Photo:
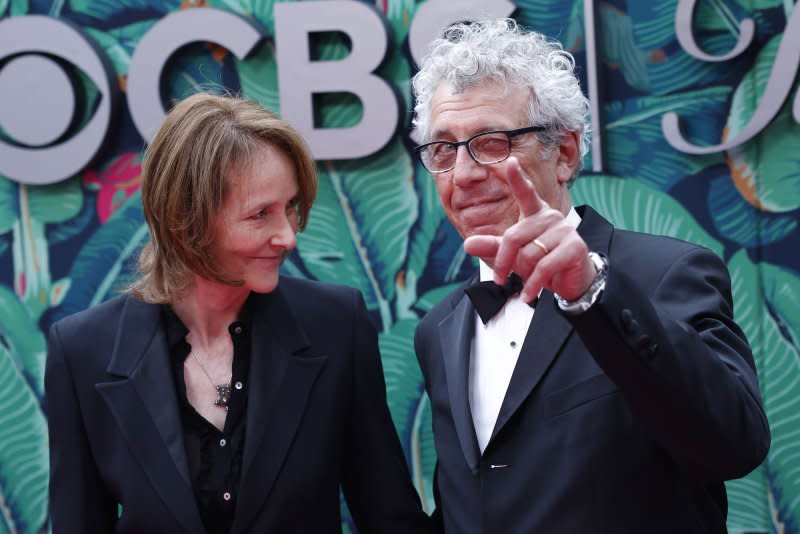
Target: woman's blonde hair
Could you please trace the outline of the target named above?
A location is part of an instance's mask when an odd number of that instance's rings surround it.
[[[232,169],[251,165],[253,153],[265,144],[284,153],[292,161],[297,178],[299,230],[304,228],[315,197],[317,184],[314,161],[304,140],[294,128],[257,103],[238,97],[203,94],[194,95],[178,103],[170,112],[150,145],[146,148],[143,165],[141,193],[144,216],[152,239],[142,249],[139,259],[140,277],[129,288],[130,292],[148,303],[171,303],[191,285],[195,275],[229,285],[240,285],[243,281],[232,279],[222,271],[212,250],[215,238],[214,222],[221,209],[227,189],[228,175]]]

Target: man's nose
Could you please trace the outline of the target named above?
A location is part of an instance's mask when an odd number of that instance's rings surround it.
[[[475,181],[485,179],[487,172],[486,166],[479,164],[471,155],[466,145],[458,146],[456,157],[455,165],[453,169],[453,179],[456,185],[463,186]]]

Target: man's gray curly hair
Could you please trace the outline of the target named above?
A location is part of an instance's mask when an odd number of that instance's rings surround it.
[[[589,102],[582,92],[574,70],[575,63],[572,55],[563,49],[561,44],[538,33],[521,29],[513,19],[500,19],[453,24],[442,35],[431,43],[429,54],[423,59],[420,71],[413,78],[412,85],[416,101],[414,124],[425,142],[430,141],[429,119],[433,94],[442,81],[447,81],[456,93],[490,80],[506,84],[513,84],[530,88],[531,97],[527,107],[530,125],[547,125],[552,127],[538,134],[546,154],[559,143],[563,130],[578,132],[581,158],[589,151]]]

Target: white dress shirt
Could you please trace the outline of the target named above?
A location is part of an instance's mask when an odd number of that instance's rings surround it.
[[[534,309],[520,299],[518,294],[511,297],[497,314],[484,325],[479,316],[475,313],[475,333],[472,341],[469,374],[469,402],[477,439],[481,452],[485,450],[493,431],[504,398],[523,343],[534,314]],[[494,273],[488,265],[481,261],[479,263],[481,281],[492,281]],[[581,220],[575,209],[571,208],[566,220],[576,229]]]

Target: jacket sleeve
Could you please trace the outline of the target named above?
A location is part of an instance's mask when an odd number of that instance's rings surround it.
[[[637,285],[635,273],[626,273],[626,266],[610,262],[606,287],[600,298],[586,312],[575,315],[565,314],[598,364],[618,386],[633,411],[655,439],[679,465],[702,480],[717,481],[743,476],[760,464],[769,449],[770,435],[767,421],[761,402],[753,356],[745,336],[734,320],[729,274],[723,262],[711,251],[694,247],[666,268],[652,292],[647,294]]]
[[[430,335],[429,331],[424,322],[420,322],[415,330],[414,339],[414,345],[417,362],[422,373],[426,393],[430,396],[430,386],[428,380],[429,374],[427,368],[427,353],[426,349]],[[438,482],[438,475],[439,463],[437,459],[432,477],[433,487],[434,508],[431,514],[431,524],[434,532],[444,532],[444,518],[441,505],[441,501]]]
[[[405,458],[389,412],[376,331],[373,327],[360,293],[355,293],[353,321],[353,382],[354,386],[348,442],[343,475],[343,489],[348,506],[360,533],[388,533],[407,534],[432,532],[431,520],[422,509],[418,495],[411,481]]]
[[[51,521],[54,534],[76,534],[113,532],[116,515],[116,503],[106,490],[98,471],[89,445],[73,376],[61,340],[57,323],[51,328],[47,342],[47,356],[45,380],[45,408],[48,420],[49,434],[50,474],[49,492]]]

